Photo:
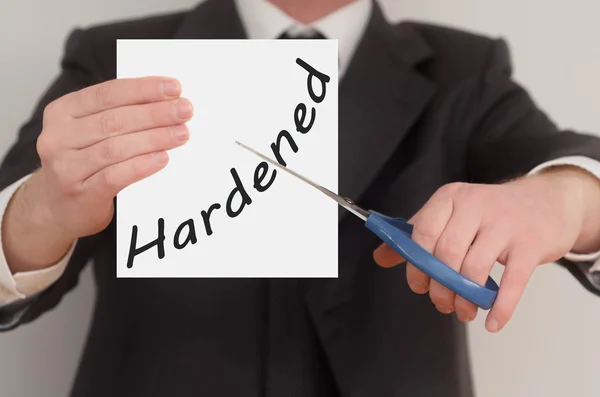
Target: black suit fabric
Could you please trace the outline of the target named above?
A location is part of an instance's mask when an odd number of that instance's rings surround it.
[[[76,286],[81,270],[91,258],[97,285],[97,298],[91,327],[71,397],[257,396],[282,397],[468,397],[472,395],[465,328],[454,317],[438,314],[427,296],[414,295],[408,288],[403,266],[384,270],[373,264],[372,251],[381,243],[354,217],[339,213],[339,279],[316,280],[200,279],[116,279],[114,221],[103,233],[79,240],[74,256],[60,279],[44,292],[0,310],[0,322],[6,331],[30,322],[59,304],[63,296]],[[523,175],[541,163],[563,156],[581,155],[600,160],[600,140],[589,135],[559,130],[532,100],[526,91],[512,80],[510,57],[506,42],[443,27],[409,22],[389,23],[376,3],[367,28],[339,88],[339,192],[362,205],[390,215],[410,218],[442,185],[453,182],[492,183]],[[247,37],[233,0],[209,0],[190,11],[75,30],[67,42],[60,75],[47,90],[0,167],[0,190],[40,167],[35,142],[42,129],[43,110],[48,103],[68,93],[115,78],[116,39],[235,39]]]

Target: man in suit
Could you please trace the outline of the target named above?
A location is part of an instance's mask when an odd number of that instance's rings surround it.
[[[114,197],[121,189],[161,170],[169,160],[166,151],[184,144],[190,135],[184,123],[194,116],[193,104],[181,97],[180,83],[169,77],[115,80],[116,38],[212,39],[320,37],[339,38],[341,80],[339,90],[339,191],[362,205],[412,220],[415,240],[454,269],[482,284],[496,259],[506,266],[497,300],[485,323],[489,331],[498,331],[507,323],[532,272],[538,265],[558,260],[589,268],[600,243],[600,140],[589,135],[558,130],[513,80],[506,43],[437,26],[414,23],[387,23],[377,3],[367,0],[208,0],[191,11],[76,30],[67,42],[60,75],[44,95],[0,168],[0,203],[3,207],[1,282],[3,288],[0,321],[4,331],[32,321],[53,307],[75,286],[84,263],[93,258],[98,295],[91,329],[73,390],[72,397],[193,395],[220,396],[468,396],[472,395],[463,323],[474,319],[477,309],[410,266],[397,266],[402,260],[350,217],[341,215],[339,225],[340,277],[332,280],[115,279]]]

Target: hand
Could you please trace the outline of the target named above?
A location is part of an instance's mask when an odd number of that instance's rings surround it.
[[[37,143],[37,149],[43,165],[35,182],[43,186],[40,190],[49,217],[75,238],[96,233],[108,226],[113,214],[113,198],[124,188],[155,173],[164,167],[168,160],[166,151],[181,145],[187,141],[189,134],[184,123],[193,115],[190,101],[178,98],[182,89],[177,81],[157,78],[114,80],[67,95],[48,105],[44,114],[44,126]]]
[[[484,285],[495,262],[505,265],[498,295],[486,321],[488,331],[495,332],[503,328],[512,315],[530,277],[538,265],[558,260],[578,245],[583,249],[590,249],[600,243],[600,185],[594,177],[581,170],[568,167],[563,169],[524,178],[500,185],[482,185],[459,183],[449,184],[438,190],[425,205],[409,222],[414,225],[413,240],[446,264],[478,284]],[[407,264],[407,278],[410,288],[416,293],[423,294],[428,292],[437,310],[448,315],[454,311],[462,322],[472,321],[477,316],[477,307],[433,280],[410,264]],[[380,266],[387,267],[395,266],[405,260],[384,243],[374,253],[375,260]]]
[[[3,226],[3,240],[13,258],[11,268],[28,251],[28,260],[40,265],[46,261],[46,255],[33,260],[31,250],[32,239],[16,238],[20,231],[24,233],[24,223],[40,234],[45,231],[47,239],[37,236],[42,246],[39,252],[56,251],[45,242],[58,234],[71,241],[104,230],[113,217],[113,198],[124,188],[161,170],[168,162],[167,151],[185,143],[190,136],[185,123],[192,117],[193,109],[190,101],[180,98],[181,88],[177,81],[168,78],[150,77],[146,78],[114,80],[71,93],[46,106],[43,119],[43,129],[37,141],[37,149],[42,166],[22,187],[7,210],[7,219]],[[15,234],[5,234],[14,230]]]

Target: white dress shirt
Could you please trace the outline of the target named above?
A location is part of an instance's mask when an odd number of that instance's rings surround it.
[[[338,40],[339,56],[339,74],[341,79],[352,58],[369,20],[372,8],[372,0],[357,0],[329,15],[307,26],[300,23],[266,0],[235,0],[249,39],[275,39],[285,32],[294,37],[301,37],[317,31],[327,38]],[[9,303],[17,299],[21,299],[47,288],[61,276],[72,254],[74,246],[60,262],[46,269],[12,275],[0,244],[0,305]],[[535,173],[547,167],[558,165],[572,165],[585,169],[600,179],[600,162],[581,156],[560,158],[540,165],[530,172]],[[7,205],[13,194],[29,176],[27,176],[0,192],[0,224]],[[597,261],[594,267],[600,269],[600,252],[586,255],[567,254],[567,258],[574,261]]]

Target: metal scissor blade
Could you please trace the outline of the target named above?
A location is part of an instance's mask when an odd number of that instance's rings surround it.
[[[247,146],[240,142],[236,141],[236,144],[253,153],[272,165],[292,175],[310,185],[335,201],[341,206],[363,220],[366,221],[370,214],[369,212],[357,206],[349,199],[342,197],[319,185],[290,169],[284,166],[262,154]]]

